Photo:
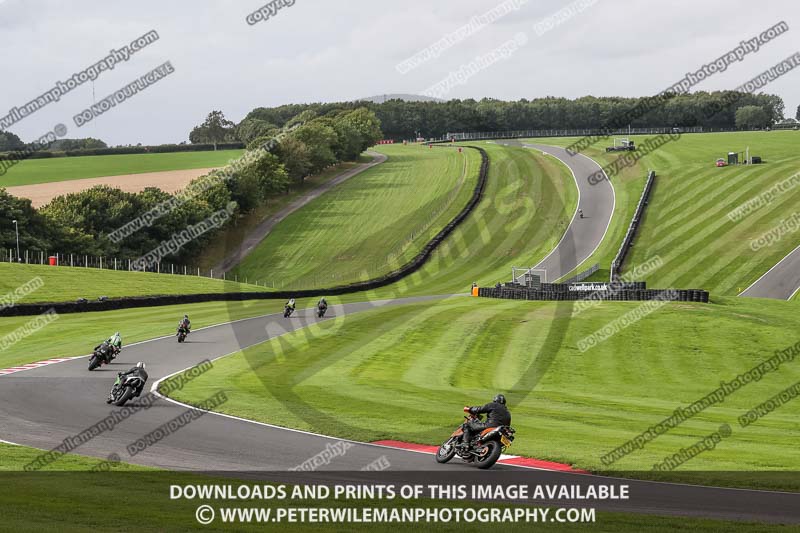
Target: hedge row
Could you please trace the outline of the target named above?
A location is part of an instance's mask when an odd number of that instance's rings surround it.
[[[214,150],[214,144],[165,144],[167,145],[147,146],[117,147],[61,151],[34,151],[24,159],[38,159],[68,157],[111,155],[152,153],[166,153],[187,152],[210,151]],[[217,150],[245,149],[244,143],[238,142],[236,143],[221,143],[217,144]],[[0,159],[6,159],[8,152],[0,154]]]
[[[328,288],[270,292],[240,292],[117,298],[100,301],[23,304],[0,309],[0,316],[19,316],[40,314],[52,308],[58,313],[94,312],[130,308],[173,305],[217,301],[238,301],[258,299],[281,299],[338,295],[371,290],[392,284],[417,271],[425,264],[436,249],[467,217],[482,199],[488,175],[489,160],[485,150],[479,147],[468,146],[481,154],[481,163],[478,181],[469,202],[437,235],[433,237],[413,259],[398,269],[374,279]]]

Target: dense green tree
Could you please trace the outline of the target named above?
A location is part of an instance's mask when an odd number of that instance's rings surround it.
[[[765,109],[759,106],[747,105],[736,110],[735,117],[736,126],[742,128],[760,128],[768,126],[772,123],[770,117]]]
[[[276,138],[280,134],[280,130],[276,129],[272,129],[264,135],[258,137],[254,139],[246,146],[246,150],[249,151],[260,149],[264,149],[277,144]]]
[[[59,237],[65,240],[60,247],[62,253],[86,253],[94,255],[111,255],[118,252],[118,246],[107,239],[106,235],[119,228],[141,214],[136,194],[103,185],[57,197],[39,211],[57,228],[72,228],[72,232],[67,231]],[[94,238],[90,245],[84,237],[88,235]]]
[[[19,235],[19,244],[21,253],[24,257],[24,250],[44,250],[51,249],[52,233],[47,220],[33,208],[30,200],[13,196],[4,189],[0,187],[0,248],[7,250],[16,250],[17,239],[16,241],[17,232],[13,221],[17,220]]]
[[[381,130],[381,125],[375,113],[366,108],[362,107],[357,109],[339,117],[341,122],[345,123],[358,133],[359,137],[359,147],[356,156],[370,147],[375,145],[383,136]]]
[[[325,124],[318,122],[311,122],[302,125],[293,131],[292,135],[304,143],[309,148],[309,158],[311,165],[310,172],[317,173],[337,161],[333,147],[338,143],[338,137],[333,128]]]
[[[278,128],[275,124],[256,118],[246,118],[236,126],[236,134],[241,141],[247,145],[257,138],[265,136]]]
[[[237,141],[235,124],[231,121],[226,119],[222,111],[215,110],[210,112],[204,122],[200,125],[195,127],[190,134],[189,138],[192,143],[210,143],[214,145],[214,150],[217,150],[217,144],[224,142]]]
[[[297,183],[302,183],[305,177],[309,175],[312,167],[309,148],[306,144],[291,134],[281,139],[276,149],[276,153],[283,164],[291,180]]]
[[[15,134],[8,131],[4,131],[0,130],[0,152],[4,152],[17,150],[21,149],[25,147],[25,143]]]
[[[79,139],[58,139],[48,148],[52,151],[67,151],[89,149],[97,149],[108,148],[107,144],[102,140],[91,138],[83,138]]]

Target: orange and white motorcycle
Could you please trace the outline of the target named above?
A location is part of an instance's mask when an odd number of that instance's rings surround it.
[[[439,448],[435,456],[438,463],[447,463],[456,455],[469,462],[474,461],[479,469],[487,469],[494,465],[503,453],[511,444],[514,439],[515,430],[510,426],[502,426],[487,428],[474,436],[466,446],[460,445],[464,431],[462,423]],[[467,423],[477,420],[481,420],[480,416],[469,413],[465,417]]]

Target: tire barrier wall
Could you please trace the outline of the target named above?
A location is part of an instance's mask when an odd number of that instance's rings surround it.
[[[661,299],[672,301],[709,303],[709,291],[690,289],[677,290],[669,289],[656,289],[605,291],[548,291],[519,288],[500,287],[502,288],[479,288],[478,297],[520,300],[555,301],[574,301],[586,299],[616,301],[640,301]]]
[[[610,267],[610,281],[614,281],[618,279],[623,265],[636,233],[641,222],[645,207],[648,203],[649,198],[655,179],[656,175],[655,171],[650,171],[648,175],[646,183],[635,212],[622,243],[617,254]]]
[[[595,285],[604,285],[608,286],[608,291],[631,290],[646,290],[646,282],[620,282],[618,281],[613,283],[598,283]],[[591,291],[582,291],[570,290],[570,285],[576,285],[576,283],[541,283],[541,292],[552,292],[556,293],[567,292],[593,292]],[[515,287],[509,284],[505,284],[500,288],[508,288],[513,289],[524,288],[526,287]]]
[[[338,295],[371,290],[392,284],[417,271],[426,263],[437,248],[471,213],[482,199],[488,177],[489,157],[483,148],[472,146],[465,146],[480,152],[481,164],[477,183],[469,201],[461,211],[435,236],[430,240],[416,256],[403,266],[382,276],[369,280],[328,288],[265,292],[241,292],[133,297],[110,299],[101,301],[21,304],[0,309],[0,316],[13,316],[36,315],[53,308],[57,313],[95,312],[129,308],[173,305],[217,301],[239,301],[259,299],[281,299]]]

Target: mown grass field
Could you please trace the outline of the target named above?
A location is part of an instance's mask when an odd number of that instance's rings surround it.
[[[188,275],[176,275],[74,267],[0,263],[0,296],[9,295],[19,287],[37,277],[41,278],[43,285],[16,303],[22,303],[74,301],[82,297],[88,300],[94,300],[101,296],[114,297],[209,293],[265,291],[264,287]]]
[[[222,150],[216,151],[165,153],[67,157],[44,159],[33,159],[19,162],[0,178],[0,187],[7,187],[99,177],[188,169],[220,167],[242,154],[244,150]]]
[[[565,232],[577,205],[577,189],[569,169],[553,158],[544,156],[529,149],[488,144],[478,144],[486,150],[490,158],[489,176],[483,200],[463,224],[434,252],[426,265],[417,272],[396,284],[367,294],[371,297],[389,297],[422,294],[447,294],[467,292],[473,281],[485,287],[511,278],[511,266],[533,265],[550,253]]]
[[[406,305],[361,313],[264,343],[216,362],[214,369],[185,387],[176,397],[188,401],[205,398],[223,382],[230,401],[220,408],[223,412],[280,425],[365,441],[392,439],[438,445],[461,420],[461,406],[483,404],[500,391],[507,395],[518,437],[510,453],[563,462],[593,471],[636,471],[635,476],[647,477],[652,466],[728,423],[733,436],[678,468],[673,478],[712,483],[734,483],[722,471],[744,473],[734,482],[760,486],[768,482],[748,479],[748,471],[800,470],[800,457],[795,452],[799,434],[800,400],[788,404],[747,428],[740,428],[736,418],[799,380],[797,362],[788,364],[741,389],[609,467],[599,458],[673,413],[677,407],[687,406],[719,388],[721,379],[728,381],[797,342],[798,319],[791,303],[729,299],[717,304],[668,304],[582,354],[577,342],[640,305],[636,303],[605,303],[572,317],[573,303],[502,301],[461,297],[435,303]],[[796,477],[772,483],[799,489]],[[698,480],[692,471],[706,472]]]
[[[259,507],[276,509],[282,507],[318,508],[367,507],[393,508],[416,507],[463,507],[471,505],[465,502],[421,500],[385,500],[381,501],[332,499],[318,500],[309,499],[236,501],[225,502],[204,500],[170,499],[170,485],[249,484],[254,482],[218,478],[190,473],[160,471],[117,462],[108,472],[89,472],[101,460],[75,455],[66,455],[44,471],[32,474],[20,472],[23,466],[34,459],[42,451],[31,448],[0,443],[0,480],[5,487],[14,487],[4,493],[0,506],[4,530],[20,532],[37,532],[51,529],[57,522],[59,531],[69,532],[98,531],[126,531],[131,529],[131,509],[146,509],[147,512],[136,514],[136,531],[148,532],[179,531],[196,531],[200,526],[206,531],[264,531],[264,524],[222,524],[219,519],[208,525],[199,526],[194,515],[200,504],[210,504],[215,507]],[[598,512],[594,523],[573,524],[543,523],[534,524],[538,531],[575,532],[579,531],[618,532],[666,531],[678,527],[700,533],[724,531],[755,533],[790,530],[790,526],[765,525],[689,518]],[[280,530],[289,532],[346,531],[379,531],[386,529],[403,532],[430,531],[431,524],[310,524],[285,522],[280,525]],[[460,533],[486,530],[486,524],[436,523],[436,531]],[[530,531],[532,524],[522,523],[503,524],[503,531]],[[103,502],[101,510],[90,502]],[[483,506],[497,506],[487,502]]]
[[[458,155],[454,150],[414,148],[423,159],[431,157],[430,165],[444,165],[456,174],[435,184],[438,201],[403,215],[391,205],[396,194],[408,195],[407,210],[425,199],[408,181],[412,179],[427,180],[427,166],[412,165],[402,156],[387,181],[379,172],[394,159],[353,178],[290,216],[230,276],[263,281],[280,289],[282,272],[299,288],[330,286],[384,274],[406,262],[462,208],[473,192],[479,159],[478,154],[470,149]],[[511,265],[533,264],[550,252],[564,233],[577,203],[577,191],[569,171],[558,162],[525,149],[485,145],[492,161],[485,196],[475,211],[432,256],[430,262],[416,274],[399,283],[360,297],[466,292],[472,280],[487,285],[509,277]],[[0,295],[45,272],[52,281],[24,301],[61,301],[82,298],[240,290],[266,290],[259,286],[188,277],[64,268],[34,267],[0,264]],[[381,220],[382,230],[372,231],[368,223],[357,224],[345,216],[335,224],[322,223],[318,231],[304,230],[326,211],[356,204],[363,211],[357,220]],[[208,255],[217,260],[247,232],[236,227],[229,239],[219,240]],[[391,191],[383,206],[372,206],[372,199],[384,188]],[[446,189],[459,179],[463,180],[457,189]],[[284,243],[276,248],[270,244],[279,239]],[[391,147],[389,151],[402,151],[408,147]],[[385,254],[392,249],[398,254],[390,258]],[[338,262],[332,260],[337,250],[341,251]],[[389,208],[395,215],[384,216]],[[29,276],[28,268],[38,269]],[[414,239],[403,238],[413,233]]]
[[[792,131],[688,134],[645,156],[633,166],[612,178],[617,194],[617,209],[607,240],[585,265],[599,261],[605,270],[595,277],[608,278],[607,266],[614,256],[642,190],[648,169],[656,170],[658,177],[640,232],[626,265],[629,269],[656,256],[663,260],[664,266],[650,275],[647,281],[654,287],[704,288],[716,295],[735,295],[748,286],[800,243],[800,231],[790,232],[772,245],[753,252],[750,243],[800,210],[800,187],[796,186],[778,196],[769,204],[736,221],[729,219],[728,213],[780,182],[800,172],[799,133]],[[759,165],[716,168],[714,162],[731,151],[744,151],[749,145],[751,155],[760,155],[765,163]],[[605,153],[604,146],[611,144],[610,140],[596,143],[584,152],[602,165],[615,161],[620,155]],[[565,146],[574,142],[575,138],[536,139],[536,142]],[[641,147],[650,136],[633,136]]]
[[[233,272],[255,279],[265,279],[277,287],[298,288],[329,286],[370,278],[392,270],[393,266],[410,258],[458,212],[468,200],[476,183],[480,159],[477,152],[415,146],[387,146],[379,149],[390,157],[387,161],[352,178],[289,216],[267,236]]]
[[[232,224],[225,226],[215,235],[204,249],[202,254],[197,260],[197,264],[202,268],[213,268],[239,247],[252,231],[263,221],[271,217],[298,197],[330,181],[345,172],[361,164],[371,162],[373,158],[364,152],[356,162],[344,162],[329,168],[316,175],[306,177],[301,186],[296,186],[288,193],[269,198],[261,205],[255,208],[252,212],[238,218]]]

